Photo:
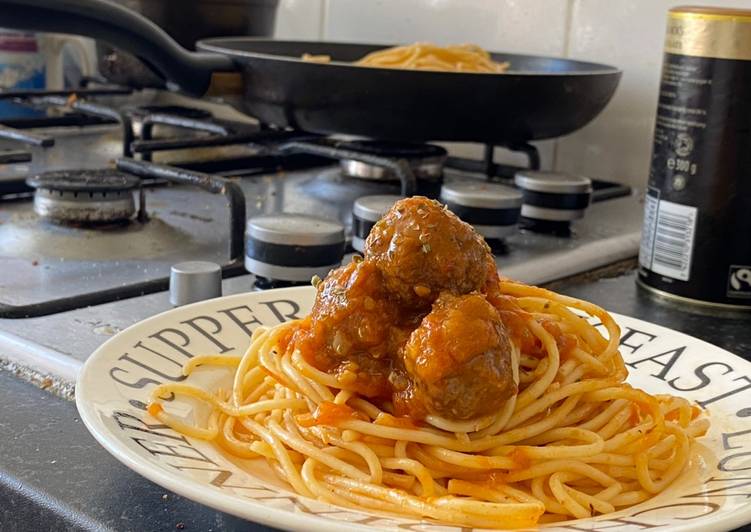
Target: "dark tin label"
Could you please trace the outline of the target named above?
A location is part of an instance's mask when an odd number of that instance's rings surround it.
[[[751,168],[751,60],[705,57],[666,53],[664,58],[640,254],[640,279],[643,284],[671,294],[705,302],[744,306],[751,305]],[[671,14],[667,50],[677,48],[670,40],[690,25],[686,19],[673,19]],[[698,44],[693,43],[690,49],[702,49]],[[718,31],[733,29],[720,26]]]

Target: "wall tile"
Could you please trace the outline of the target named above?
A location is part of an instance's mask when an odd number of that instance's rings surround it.
[[[395,43],[425,40],[441,43],[472,42],[493,50],[569,57],[612,64],[624,70],[624,75],[614,99],[598,118],[583,129],[562,139],[539,143],[543,166],[643,186],[648,171],[667,9],[675,5],[693,3],[751,8],[751,0],[704,0],[697,2],[681,0],[288,0],[280,0],[276,36],[286,38]],[[457,144],[449,146],[453,154],[478,157],[481,153],[481,146]],[[518,164],[522,159],[498,149],[499,160]]]
[[[275,37],[281,39],[310,40],[320,40],[323,27],[323,20],[324,0],[280,0],[276,18]]]
[[[419,41],[432,41],[444,44],[471,42],[487,48],[503,51],[559,55],[563,53],[567,0],[326,0],[327,4],[324,34],[326,39],[365,42],[401,43]]]
[[[567,56],[615,65],[623,70],[623,77],[615,96],[603,113],[583,129],[558,141],[554,164],[558,169],[621,181],[640,187],[645,185],[648,172],[660,74],[667,11],[670,7],[695,3],[706,5],[751,8],[751,0],[704,0],[700,2],[641,0],[574,0]]]
[[[562,56],[565,50],[566,28],[569,0],[326,0],[324,38],[328,40],[382,43],[405,43],[419,41],[430,41],[442,44],[471,42],[492,50],[532,54]],[[481,157],[483,147],[470,144],[447,144],[451,154],[467,157]],[[540,142],[539,146],[543,166],[550,167],[553,161],[554,147],[553,142]],[[496,155],[498,161],[523,165],[525,159],[498,148]]]

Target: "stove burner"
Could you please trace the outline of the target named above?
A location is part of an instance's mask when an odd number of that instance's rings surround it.
[[[447,154],[445,149],[437,145],[421,143],[412,143],[364,140],[339,143],[338,147],[372,155],[395,158],[416,159],[432,157],[441,157]]]
[[[262,278],[261,285],[275,281],[283,281],[307,284],[315,274],[323,278],[333,269],[340,265],[345,251],[345,227],[336,221],[302,214],[288,213],[255,216],[248,220],[246,228],[246,249],[245,266],[248,271]]]
[[[592,189],[592,183],[589,178],[561,173],[538,171],[519,171],[515,176],[515,185],[521,190],[523,197],[523,204],[521,210],[521,227],[534,231],[554,234],[560,236],[568,236],[570,232],[570,222],[582,218],[591,201]]]
[[[522,193],[515,189],[504,185],[477,180],[463,180],[445,183],[441,190],[441,201],[455,214],[474,227],[476,231],[488,240],[499,240],[504,239],[516,232],[523,201]]]
[[[96,192],[133,189],[138,187],[140,183],[139,178],[115,170],[103,169],[101,170],[84,170],[76,171],[66,170],[42,173],[27,179],[27,184],[37,189],[42,188],[60,191],[87,192]]]
[[[137,108],[133,114],[139,117],[147,116],[151,114],[165,114],[187,118],[196,119],[204,119],[212,117],[212,113],[203,109],[177,105],[145,105]]]
[[[34,210],[41,217],[57,223],[87,223],[94,224],[118,222],[131,218],[135,212],[135,203],[132,191],[140,186],[140,180],[133,176],[110,170],[83,170],[81,171],[60,171],[44,173],[27,179],[27,184],[36,189],[34,197]]]
[[[339,148],[380,157],[407,160],[416,178],[426,180],[439,181],[442,177],[444,163],[447,157],[447,151],[440,146],[429,144],[407,143],[376,141],[353,141],[339,144]],[[398,180],[398,178],[391,170],[363,162],[350,159],[344,159],[339,162],[344,176],[363,179],[378,180]]]

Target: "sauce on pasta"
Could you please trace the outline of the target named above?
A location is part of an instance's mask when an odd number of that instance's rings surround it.
[[[417,43],[409,45],[398,46],[375,51],[352,63],[359,66],[404,69],[478,73],[503,73],[510,67],[509,62],[495,62],[488,52],[476,45],[469,44],[459,45],[451,45],[443,47],[430,43]],[[302,59],[309,62],[328,63],[332,59],[327,55],[303,54]]]
[[[266,460],[297,493],[337,505],[471,527],[522,528],[542,523],[605,514],[640,503],[665,490],[686,469],[694,440],[706,432],[710,423],[700,408],[679,397],[649,394],[626,384],[627,370],[618,350],[620,330],[609,314],[593,304],[499,277],[487,244],[468,226],[433,200],[418,197],[401,200],[376,224],[366,242],[364,256],[334,271],[316,285],[316,301],[309,316],[271,328],[258,327],[244,356],[194,356],[183,369],[187,376],[201,365],[230,366],[235,374],[231,391],[207,390],[184,382],[155,386],[147,413],[183,434],[215,442],[233,456]],[[203,426],[190,424],[170,413],[159,398],[172,393],[209,404],[212,412]],[[598,329],[586,317],[597,319]]]

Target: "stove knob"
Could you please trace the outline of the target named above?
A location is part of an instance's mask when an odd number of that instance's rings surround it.
[[[592,181],[585,177],[561,173],[536,171],[521,171],[515,174],[515,184],[522,192],[524,200],[521,212],[523,227],[546,232],[567,231],[571,221],[582,218],[590,202],[592,191]]]
[[[221,268],[217,263],[200,261],[188,261],[172,265],[170,276],[170,303],[174,306],[181,306],[187,304],[222,296],[222,277]]]
[[[473,226],[475,230],[487,239],[494,240],[500,240],[516,232],[522,204],[522,194],[514,188],[498,184],[479,181],[457,181],[444,184],[441,190],[441,201],[455,214],[464,221]]]
[[[246,249],[245,266],[248,271],[266,280],[279,281],[295,284],[308,284],[314,275],[324,278],[329,271],[340,265],[344,254],[345,245],[344,226],[336,221],[300,214],[283,213],[279,214],[257,216],[248,220],[246,228]]]
[[[353,204],[352,219],[353,226],[352,247],[358,252],[363,253],[365,240],[375,223],[402,197],[397,195],[372,195],[358,198]]]

